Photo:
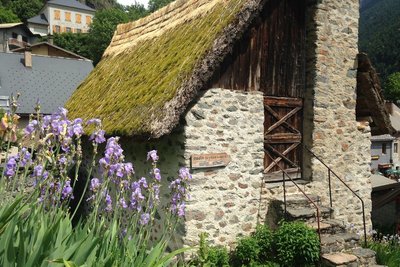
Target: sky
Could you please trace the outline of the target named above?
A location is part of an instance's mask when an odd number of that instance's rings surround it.
[[[149,0],[117,0],[117,2],[123,5],[130,5],[135,4],[135,2],[142,4],[146,7],[147,7],[148,1]]]

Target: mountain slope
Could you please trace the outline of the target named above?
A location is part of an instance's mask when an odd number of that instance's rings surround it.
[[[364,6],[361,10],[359,40],[359,50],[368,54],[373,64],[379,73],[383,82],[391,73],[400,71],[400,0],[376,0],[372,1],[364,2]]]

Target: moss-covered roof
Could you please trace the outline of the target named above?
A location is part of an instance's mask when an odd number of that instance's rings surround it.
[[[180,116],[200,89],[204,87],[225,56],[229,53],[234,43],[238,39],[261,9],[263,0],[192,0],[188,1],[177,1],[153,14],[138,21],[118,26],[111,43],[101,61],[70,98],[66,105],[71,117],[92,118],[100,118],[107,133],[125,135],[148,135],[152,137],[158,137],[170,132],[177,124]]]

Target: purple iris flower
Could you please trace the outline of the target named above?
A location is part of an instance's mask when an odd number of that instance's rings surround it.
[[[74,199],[73,193],[73,189],[70,184],[70,180],[66,181],[62,191],[62,195],[61,198],[64,199],[68,198],[69,196],[72,199]]]
[[[96,118],[93,118],[87,121],[87,125],[95,124],[96,125],[101,125],[101,120]]]
[[[25,135],[31,135],[35,130],[38,124],[38,121],[36,120],[32,120],[32,122],[31,120],[27,126],[26,125],[25,131]]]
[[[123,198],[122,197],[119,201],[120,204],[123,209],[126,209],[128,206],[126,203],[125,199]]]
[[[104,138],[105,132],[104,130],[98,130],[94,132],[90,135],[89,140],[93,141],[97,144],[100,144],[106,141],[105,136]]]
[[[105,198],[106,206],[105,210],[109,212],[112,211],[112,200],[110,195],[108,194],[106,194],[106,200]]]
[[[159,182],[161,181],[161,174],[159,169],[158,168],[154,168],[153,170],[154,174],[154,178]]]
[[[91,181],[90,190],[95,192],[97,190],[100,188],[101,184],[98,178],[92,178]]]
[[[148,213],[143,213],[142,215],[141,213],[140,221],[139,221],[141,225],[145,225],[148,224],[148,223],[150,219],[150,214]]]
[[[151,150],[153,151],[149,151],[147,154],[147,160],[151,159],[154,162],[156,162],[159,158],[157,154],[157,150]]]
[[[6,166],[5,175],[9,177],[14,176],[16,172],[16,169],[17,163],[15,155],[14,157],[10,157],[7,162]]]
[[[23,147],[20,152],[19,154],[20,156],[19,163],[21,167],[25,167],[26,165],[30,165],[31,161],[31,153],[26,149],[28,148]]]

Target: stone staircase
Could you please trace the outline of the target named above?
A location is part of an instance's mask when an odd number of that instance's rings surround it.
[[[342,222],[331,218],[333,213],[331,208],[322,206],[319,196],[313,195],[308,195],[318,206],[320,210],[321,255],[321,262],[320,266],[325,267],[377,267],[382,265],[376,265],[375,252],[369,249],[362,248],[359,235],[349,232],[345,227]],[[287,197],[286,205],[287,215],[285,219],[289,221],[303,221],[316,230],[318,229],[318,224],[316,220],[316,208],[302,195],[291,195]],[[284,218],[284,204],[282,200],[273,200],[267,214],[267,223],[272,226],[276,225],[280,220]]]

